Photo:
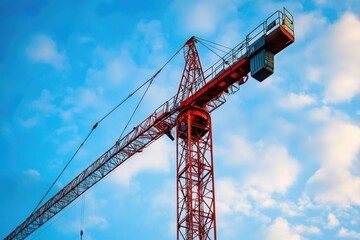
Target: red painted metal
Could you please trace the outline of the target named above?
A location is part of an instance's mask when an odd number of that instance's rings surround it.
[[[205,106],[200,107],[196,107],[189,105],[181,111],[177,119],[177,131],[176,135],[177,149],[177,240],[216,240],[215,192],[214,185],[212,139],[211,120],[210,115]],[[184,48],[185,58],[185,66],[179,88],[180,95],[177,97],[178,101],[182,100],[186,102],[187,99],[196,94],[199,88],[206,84],[200,60],[195,44],[195,38],[191,38],[186,44]]]
[[[186,99],[197,92],[199,88],[203,87],[206,83],[199,56],[195,45],[196,39],[193,35],[186,43],[183,48],[184,52],[185,64],[177,95],[174,102],[179,103]]]
[[[213,165],[212,134],[211,118],[209,113],[204,109],[191,107],[181,112],[177,121],[177,215],[177,240],[216,240],[216,225],[215,202],[214,174]]]

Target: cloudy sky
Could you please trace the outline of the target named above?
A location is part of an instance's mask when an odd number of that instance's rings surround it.
[[[30,214],[95,123],[138,86],[149,78],[193,35],[230,47],[242,41],[249,32],[275,11],[285,6],[294,15],[296,42],[275,57],[275,74],[261,84],[251,78],[228,102],[212,114],[215,164],[218,239],[278,240],[329,239],[360,239],[360,3],[356,0],[272,1],[250,0],[195,0],[122,1],[102,0],[80,1],[35,0],[31,1],[1,0],[0,5],[0,144],[1,161],[0,174],[0,236],[5,237]],[[120,167],[73,204],[29,237],[29,239],[80,239],[80,229],[84,230],[84,239],[176,239],[175,143],[164,137]],[[116,142],[141,95],[141,91],[101,123],[51,191],[50,196],[54,194]],[[181,51],[156,79],[130,125],[130,129],[145,118],[163,102],[176,93],[184,62]],[[219,58],[198,44],[204,69]]]

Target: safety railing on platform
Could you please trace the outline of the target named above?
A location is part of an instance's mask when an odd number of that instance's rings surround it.
[[[294,35],[293,17],[291,13],[285,8],[284,7],[283,11],[278,10],[270,16],[262,23],[252,31],[246,36],[246,41],[247,49],[255,42],[263,36],[268,35],[269,35],[281,26],[283,26],[288,30],[290,34]]]
[[[289,32],[290,34],[294,35],[293,17],[291,13],[285,8],[283,8],[283,11],[278,10],[271,15],[262,23],[252,30],[246,37],[246,39],[241,42],[232,49],[227,53],[219,60],[214,64],[204,71],[205,82],[209,82],[217,77],[221,73],[244,57],[247,57],[249,50],[249,46],[263,36],[269,35],[281,26],[285,27]],[[200,84],[203,84],[203,81],[196,81],[199,85],[196,87],[201,88]],[[177,108],[176,104],[170,104],[173,108]],[[169,102],[173,102],[172,98]]]
[[[280,26],[284,26],[288,30],[290,34],[294,35],[293,17],[291,13],[284,7],[283,11],[278,10],[270,16],[262,23],[247,35],[245,40],[241,42],[218,61],[213,65],[204,71],[205,81],[207,82],[212,80],[227,68],[247,55],[249,48],[249,46],[260,38],[265,35],[270,35],[274,31]]]

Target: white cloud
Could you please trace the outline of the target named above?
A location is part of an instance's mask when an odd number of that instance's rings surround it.
[[[308,118],[312,121],[324,124],[321,126],[325,126],[328,124],[332,124],[338,122],[350,122],[352,121],[350,116],[338,109],[325,105],[322,106],[317,108],[312,108],[308,113]]]
[[[172,8],[172,13],[176,13],[179,14],[180,21],[178,24],[190,34],[203,35],[214,33],[228,15],[236,10],[235,5],[232,1],[225,1],[221,0],[207,1],[203,0],[193,1],[182,1],[178,0],[174,2]],[[191,9],[191,11],[188,10]]]
[[[113,88],[114,86],[118,87],[122,83],[126,82],[135,81],[135,76],[136,77],[139,70],[136,65],[131,55],[128,51],[129,46],[123,45],[122,49],[107,49],[100,46],[96,47],[94,51],[94,55],[96,60],[94,65],[88,69],[86,79],[87,84],[92,86],[92,88],[97,88],[100,86],[109,89]]]
[[[25,128],[29,128],[33,127],[37,125],[41,122],[41,118],[44,116],[48,116],[57,112],[58,110],[55,105],[54,102],[55,97],[51,94],[49,90],[45,89],[43,89],[39,97],[28,104],[28,106],[29,110],[34,111],[34,109],[37,113],[30,117],[24,119],[24,118],[19,119],[19,123]]]
[[[80,229],[84,231],[84,234],[89,234],[93,231],[90,230],[99,229],[104,229],[109,228],[109,224],[108,220],[104,217],[97,215],[92,214],[88,214],[88,216],[84,217],[83,222],[84,220],[84,225],[79,221],[81,220],[75,220],[67,222],[66,226],[63,231],[66,232],[79,232]]]
[[[300,171],[300,166],[294,158],[290,156],[286,148],[285,147],[263,142],[251,143],[238,136],[232,135],[228,135],[226,138],[225,148],[218,150],[221,156],[227,164],[234,165],[245,165],[249,170],[245,173],[244,187],[252,188],[271,193],[275,192],[280,193],[285,193],[295,182]]]
[[[88,43],[95,42],[95,39],[91,37],[87,36],[82,36],[78,37],[78,39],[79,43]]]
[[[266,233],[266,239],[269,240],[277,240],[281,239],[292,240],[303,240],[307,239],[302,236],[303,235],[317,235],[321,234],[321,231],[318,227],[312,226],[299,225],[291,226],[287,220],[283,218],[280,217],[276,219],[275,220],[272,225],[269,226]]]
[[[217,24],[216,20],[220,17],[218,9],[212,4],[207,3],[209,2],[196,2],[193,7],[193,11],[188,11],[188,13],[185,18],[185,22],[186,26],[189,26],[191,30],[195,32],[206,33],[210,33],[214,31]]]
[[[295,226],[294,227],[295,231],[300,234],[309,235],[317,235],[321,234],[321,230],[317,227],[313,226],[297,225]]]
[[[345,238],[360,239],[360,233],[355,231],[349,230],[343,227],[339,230],[338,236],[342,238]]]
[[[116,58],[109,61],[106,66],[105,71],[107,79],[108,79],[113,83],[118,83],[122,81],[126,75],[127,71],[126,61],[122,61],[124,60],[120,58]]]
[[[137,40],[142,46],[142,47],[147,46],[149,50],[150,53],[158,52],[160,50],[164,50],[164,47],[167,45],[165,40],[163,37],[163,32],[161,28],[161,22],[156,20],[152,20],[148,22],[140,22],[137,26],[137,32],[136,36]],[[154,62],[157,59],[153,59]]]
[[[48,114],[52,113],[57,110],[56,109],[55,104],[54,106],[53,102],[55,98],[50,92],[49,90],[45,89],[43,89],[39,98],[35,100],[30,103],[30,107],[35,110],[41,111],[43,113],[47,115]]]
[[[90,88],[80,88],[76,94],[78,97],[76,103],[76,105],[80,106],[83,108],[95,106],[98,106],[101,101],[98,93],[94,90]]]
[[[323,73],[321,68],[317,66],[313,66],[311,65],[306,67],[306,74],[307,78],[310,82],[314,82],[315,83],[320,82],[321,78],[323,77],[322,75]]]
[[[19,122],[21,125],[22,126],[26,128],[30,128],[37,125],[39,121],[40,120],[36,117],[29,117],[31,118],[24,119],[20,119]]]
[[[287,149],[281,146],[267,146],[263,151],[259,157],[257,162],[253,169],[249,175],[245,184],[268,192],[272,192],[285,193],[295,182],[300,171],[300,166],[297,161],[288,154]]]
[[[319,140],[320,146],[323,148],[321,153],[322,159],[327,166],[333,168],[350,168],[352,164],[360,150],[360,127],[354,124],[342,121],[333,121],[326,126],[320,131]]]
[[[321,82],[324,86],[324,101],[331,103],[335,103],[347,101],[351,101],[354,97],[360,93],[360,69],[356,63],[360,62],[360,31],[354,31],[354,29],[360,29],[360,20],[356,15],[350,12],[347,12],[336,22],[325,30],[322,37],[317,38],[307,51],[310,67],[307,67],[307,75],[312,82]]]
[[[236,212],[238,213],[240,212],[246,215],[250,215],[253,209],[251,204],[246,200],[244,192],[239,191],[235,185],[235,181],[228,179],[217,179],[216,184],[216,197],[217,195],[216,202],[217,212],[224,215],[232,214]]]
[[[358,205],[360,204],[360,198],[359,194],[360,188],[360,181],[359,177],[353,176],[348,170],[340,169],[339,170],[333,169],[328,169],[323,167],[318,170],[308,181],[308,190],[314,197],[317,202],[325,204],[331,204],[346,208],[353,204]]]
[[[316,2],[315,0],[316,4],[321,5],[325,4],[327,1],[328,0],[316,0]]]
[[[150,221],[157,221],[167,219],[165,225],[168,232],[170,236],[176,236],[177,229],[176,228],[177,225],[176,220],[176,183],[173,178],[170,180],[166,180],[162,186],[158,186],[155,194],[151,201],[151,209],[152,213],[151,214]],[[146,202],[150,202],[147,199]]]
[[[142,152],[137,154],[133,157],[127,161],[121,166],[121,170],[115,172],[115,173],[112,177],[113,181],[117,182],[124,186],[129,186],[134,177],[141,172],[168,172],[170,168],[170,160],[173,153],[174,148],[172,144],[168,143],[164,138],[164,137],[153,143]]]
[[[25,171],[25,174],[30,177],[35,178],[39,178],[41,176],[39,172],[37,170],[33,169],[29,169]]]
[[[86,227],[89,228],[98,228],[103,229],[108,227],[109,225],[109,224],[106,218],[105,218],[101,216],[97,216],[94,215],[87,217],[86,222]]]
[[[337,227],[340,223],[336,216],[332,213],[329,213],[328,215],[328,219],[327,228],[332,229],[335,227]]]
[[[245,163],[250,163],[254,160],[255,160],[257,156],[256,149],[253,145],[244,138],[234,135],[227,135],[226,138],[226,142],[232,144],[225,144],[226,148],[221,148],[217,150],[226,163],[232,165],[237,165]]]
[[[30,44],[27,48],[26,50],[29,57],[31,59],[36,62],[48,64],[53,66],[58,69],[62,69],[64,67],[66,58],[64,53],[58,51],[56,44],[50,37],[45,35],[40,34],[33,37],[33,38]]]
[[[290,110],[298,110],[311,105],[315,103],[316,102],[316,98],[313,96],[302,93],[298,94],[293,93],[289,93],[286,97],[278,101],[279,106],[282,108]]]
[[[130,74],[134,69],[133,67],[134,65],[130,58],[126,57],[119,56],[115,56],[105,60],[103,67],[97,68],[90,68],[87,73],[87,81],[94,86],[102,85],[106,84],[110,84],[110,86],[114,86],[118,85],[124,81],[131,81]]]
[[[159,68],[166,62],[165,51],[167,44],[163,36],[162,26],[160,21],[152,20],[150,21],[141,21],[137,24],[133,34],[129,40],[123,42],[119,48],[108,48],[100,45],[95,48],[94,53],[95,58],[94,65],[87,71],[87,83],[93,86],[104,86],[108,89],[116,86],[117,88],[120,84],[125,83],[129,84],[139,80],[142,83],[159,69],[153,69],[153,67]],[[138,65],[140,62],[142,66]]]
[[[360,177],[353,174],[352,169],[357,159],[360,152],[360,127],[342,120],[333,120],[326,124],[318,134],[317,138],[313,143],[318,150],[318,156],[320,159],[321,166],[307,182],[307,191],[314,197],[317,202],[336,205],[340,207],[347,207],[353,204],[360,205]]]
[[[285,219],[281,218],[277,218],[273,223],[273,224],[268,227],[266,235],[266,239],[269,240],[278,240],[282,239],[291,240],[300,240],[303,238],[293,229],[292,229],[288,222]]]
[[[269,217],[263,213],[264,209],[270,210],[269,209],[278,211],[287,216],[301,216],[304,212],[304,210],[313,207],[309,199],[305,197],[299,198],[297,202],[293,202],[288,200],[284,200],[280,197],[271,193],[253,188],[242,187],[240,182],[232,178],[221,178],[216,180],[216,204],[219,215],[223,217],[227,216],[229,219],[234,218],[239,218],[239,216],[244,216],[253,217],[265,223],[269,221]]]
[[[101,90],[97,89],[82,87],[74,89],[67,88],[65,93],[54,95],[47,89],[42,89],[40,96],[36,99],[29,103],[29,109],[36,112],[34,116],[26,120],[22,120],[20,123],[26,127],[30,127],[35,125],[39,122],[41,118],[50,116],[55,115],[61,118],[66,121],[72,120],[74,114],[79,113],[84,113],[85,111],[92,110],[92,112],[97,112],[93,109],[103,110],[106,103],[102,95]]]
[[[176,191],[175,186],[175,181],[166,181],[160,190],[155,196],[152,200],[154,207],[154,209],[163,209],[167,210],[171,209],[171,210],[176,208],[176,202],[173,200],[175,199],[174,196],[173,196]]]
[[[107,200],[95,195],[93,191],[88,191],[82,195],[82,196],[75,200],[74,209],[79,210],[79,214],[81,211],[81,216],[75,214],[65,216],[62,220],[62,224],[57,225],[61,228],[61,231],[68,233],[78,233],[81,228],[88,239],[90,236],[88,235],[95,230],[104,229],[109,228],[110,224],[107,218],[103,216],[103,211],[109,206]]]
[[[107,105],[106,100],[103,94],[101,89],[97,88],[85,87],[81,87],[74,89],[70,88],[66,89],[65,97],[62,98],[61,106],[59,107],[57,111],[62,119],[66,121],[72,120],[75,114],[78,114],[86,112],[87,115],[90,115],[92,113],[105,113],[104,109],[111,109]]]
[[[217,40],[215,42],[227,47],[233,47],[235,46],[245,37],[243,33],[240,28],[238,27],[242,25],[240,20],[236,20],[234,21],[228,21],[223,25],[221,29],[221,33]],[[213,60],[212,58],[212,64],[213,63],[218,60],[218,58],[214,58]],[[226,51],[228,51],[225,49],[221,49]]]
[[[64,134],[66,135],[76,133],[78,130],[78,126],[76,125],[70,125],[72,126],[67,126],[58,128],[55,132],[59,135]]]
[[[309,118],[314,121],[327,122],[331,119],[332,115],[332,109],[331,109],[327,106],[323,106],[319,108],[315,108],[311,110],[309,114]]]
[[[273,208],[279,208],[281,211],[282,212],[288,216],[296,216],[300,215],[301,211],[303,210],[303,206],[297,204],[289,201],[290,202],[279,202],[281,201],[275,202],[274,200],[274,204]]]
[[[325,25],[326,21],[326,19],[318,12],[312,12],[308,13],[302,13],[295,16],[296,32],[296,38],[301,40],[302,39],[312,34],[316,31],[321,27]]]

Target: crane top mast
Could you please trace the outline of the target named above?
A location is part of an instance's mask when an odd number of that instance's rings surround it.
[[[295,41],[292,15],[284,7],[284,11],[277,11],[246,36],[246,39],[232,49],[210,68],[203,72],[195,44],[197,40],[194,36],[188,40],[184,46],[185,62],[186,62],[177,94],[160,106],[148,117],[125,136],[119,140],[107,151],[44,204],[35,211],[21,224],[4,239],[24,239],[41,226],[116,168],[132,156],[152,143],[165,134],[172,138],[170,132],[176,125],[179,114],[188,107],[199,107],[210,113],[226,102],[226,96],[239,90],[239,86],[247,81],[249,72],[253,78],[261,82],[274,72],[274,56]]]
[[[205,79],[200,60],[196,47],[197,38],[193,36],[186,42],[183,48],[184,52],[185,64],[177,95],[176,94],[175,101],[177,103],[179,103],[186,99],[191,95],[197,92],[200,88],[206,84]]]

